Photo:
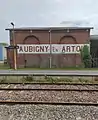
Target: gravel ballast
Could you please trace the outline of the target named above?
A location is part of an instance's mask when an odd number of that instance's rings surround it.
[[[98,120],[98,106],[94,106],[68,105],[48,105],[42,104],[44,105],[37,104],[39,105],[29,104],[12,104],[1,104],[0,107],[0,120]],[[98,103],[98,91],[57,91],[51,90],[53,91],[44,91],[30,90],[32,91],[26,90],[17,91],[9,90],[0,90],[0,101],[23,101],[46,102],[65,102],[72,103],[76,102],[76,103],[80,102],[93,103]],[[22,88],[26,89],[30,88],[37,89],[51,89],[55,88],[60,89],[93,89],[98,89],[98,86],[96,85],[92,86],[86,85],[47,85],[23,85],[17,84],[19,85],[0,85],[0,88]]]
[[[17,101],[34,101],[38,102],[36,101],[51,102],[87,102],[98,103],[98,92],[89,92],[85,91],[87,92],[83,91],[35,91],[37,90],[33,91],[25,91],[21,90],[23,91],[0,91],[0,101],[4,100]]]
[[[22,88],[20,89],[25,88],[23,89],[27,88],[25,89],[32,89],[30,88],[37,89],[42,89],[40,88],[45,89],[46,88],[47,89],[51,89],[55,88],[60,89],[98,89],[98,85],[47,85],[33,84],[27,84],[29,85],[23,84],[18,84],[16,85],[12,84],[6,85],[8,84],[0,84],[0,88]]]
[[[58,91],[39,91],[35,90],[29,91],[30,90],[26,91],[15,91],[7,90],[9,91],[0,90],[0,101],[4,100],[21,101],[31,101],[38,102],[36,101],[51,102],[87,102],[98,103],[98,92],[96,91],[88,92],[90,91],[60,91],[62,90]],[[31,84],[27,85],[19,84],[16,85],[12,84],[10,85],[2,84],[1,83],[0,88],[14,88],[29,89],[33,88],[34,89],[55,89],[53,88],[58,89],[75,89],[79,90],[82,89],[80,90],[87,89],[85,90],[92,89],[90,90],[97,89],[98,89],[98,85],[93,85],[95,86],[91,85],[44,85],[36,84],[38,85]]]
[[[98,107],[92,106],[67,106],[61,105],[57,106],[51,105],[0,105],[0,120],[98,120]]]

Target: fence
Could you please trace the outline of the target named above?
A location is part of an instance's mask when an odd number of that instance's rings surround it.
[[[98,58],[92,58],[92,67],[94,68],[98,67]]]

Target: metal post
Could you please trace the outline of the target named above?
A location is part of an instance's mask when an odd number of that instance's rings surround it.
[[[51,28],[49,31],[49,38],[50,50],[50,58],[49,67],[52,68],[52,47],[51,34]]]
[[[17,68],[16,57],[16,50],[15,47],[13,52],[14,52],[13,58],[14,56],[14,70],[18,69]],[[14,29],[14,23],[11,23],[11,24],[13,27],[13,34],[12,32],[13,37],[12,35],[13,41],[13,46],[17,45],[15,44],[15,40]]]

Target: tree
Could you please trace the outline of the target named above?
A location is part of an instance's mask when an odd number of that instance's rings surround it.
[[[5,46],[9,45],[6,43],[0,43],[0,45]]]
[[[81,54],[82,62],[83,62],[85,67],[87,68],[91,67],[91,60],[89,46],[88,45],[84,45],[81,50]]]

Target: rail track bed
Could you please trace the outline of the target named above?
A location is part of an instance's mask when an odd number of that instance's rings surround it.
[[[35,119],[44,120],[49,120],[47,119],[54,120],[88,120],[86,119],[93,120],[97,120],[98,118],[98,85],[90,85],[88,84],[84,85],[80,84],[76,85],[72,84],[58,84],[60,85],[54,84],[42,84],[0,84],[0,120],[15,120],[13,119],[17,120],[21,119],[22,120],[37,120]]]
[[[68,106],[69,105],[39,105],[41,104],[37,105],[32,105],[34,104],[30,105],[30,104],[25,105],[27,104],[23,105],[17,104],[15,105],[0,105],[0,120],[98,120],[98,106],[81,106],[75,105],[77,106],[72,105]]]
[[[29,101],[0,101],[0,105],[18,105],[16,104],[20,105],[18,104],[22,105],[26,105],[30,104],[31,105],[51,105],[55,106],[56,105],[60,105],[73,106],[96,106],[97,108],[98,104],[98,103],[93,103],[79,102],[72,102],[74,103],[70,102],[72,103],[68,102],[43,102]]]
[[[11,89],[3,88],[5,89],[0,90],[0,101],[3,102],[11,101],[14,102],[18,102],[23,103],[23,101],[25,105],[25,101],[27,103],[31,103],[29,102],[36,104],[34,103],[42,104],[40,103],[44,104],[42,103],[49,104],[47,103],[56,104],[54,103],[58,104],[75,103],[82,103],[86,104],[84,103],[97,104],[98,102],[98,89],[80,89],[82,90],[78,89],[63,89],[65,88],[61,89],[62,88],[58,89],[58,88],[55,89],[51,88],[53,89],[46,88],[48,89],[43,88],[39,89],[38,88],[32,89],[19,89],[15,88]]]
[[[70,104],[77,104],[78,106],[78,103],[82,105],[83,104],[89,105],[90,104],[97,105],[98,103],[98,85],[88,84],[84,85],[80,84],[0,84],[0,103],[19,104],[17,103],[24,104],[57,104],[65,104],[65,105],[69,103]]]
[[[98,84],[80,84],[66,83],[62,84],[64,83],[55,84],[57,83],[52,84],[50,83],[51,84],[47,83],[39,83],[41,84],[38,83],[34,84],[36,83],[32,84],[22,84],[16,83],[18,84],[14,83],[12,84],[0,84],[0,90],[8,90],[6,89],[10,90],[13,89],[11,90],[15,89],[13,90],[18,89],[22,90],[20,89],[27,90],[38,90],[36,89],[40,90],[44,90],[42,89],[47,90],[47,89],[50,90],[60,90],[58,89],[65,90],[69,90],[69,91],[74,89],[75,90],[96,90],[97,92],[98,88]]]

